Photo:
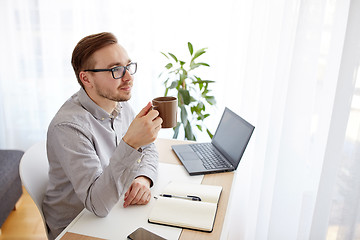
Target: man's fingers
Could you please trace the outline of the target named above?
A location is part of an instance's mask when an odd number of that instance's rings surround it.
[[[147,113],[146,117],[150,119],[150,120],[154,120],[155,119],[159,116],[159,112],[156,110],[151,110]]]
[[[130,187],[129,189],[125,194],[123,207],[124,206],[125,208],[130,205],[141,204],[146,204],[150,201],[151,197],[151,193],[148,187],[143,184],[140,179],[137,179]]]
[[[140,205],[144,205],[148,203],[149,202],[151,198],[151,194],[150,191],[149,191],[143,190],[145,191],[139,191],[137,195],[131,203],[131,205],[136,204]]]
[[[128,190],[124,195],[124,199],[126,202],[126,198],[127,199],[132,188],[132,186],[130,186],[130,188]]]
[[[142,203],[146,201],[143,200],[145,193],[146,192],[142,190],[142,189],[140,189],[134,198],[131,202],[130,205],[140,204],[144,204]],[[146,196],[147,198],[147,195]]]
[[[141,110],[137,116],[138,117],[142,117],[146,115],[148,113],[152,106],[151,102],[147,102],[149,103]]]
[[[139,189],[140,188],[134,188],[130,187],[128,196],[124,198],[124,205],[122,206],[126,207],[130,205],[138,193]]]
[[[153,120],[155,121],[153,121],[155,126],[159,126],[163,123],[163,119],[159,117],[158,117]]]
[[[149,120],[145,121],[151,125],[147,125],[152,128],[154,127],[155,128],[159,127],[162,123],[163,122],[162,118],[159,117],[159,112],[155,110],[151,110],[146,116],[143,117],[148,119]]]

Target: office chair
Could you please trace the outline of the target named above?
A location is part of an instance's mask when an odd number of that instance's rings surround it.
[[[25,188],[35,203],[39,211],[42,218],[47,236],[48,238],[48,232],[45,219],[43,213],[42,208],[42,204],[46,191],[47,185],[49,180],[48,175],[49,164],[48,163],[46,149],[46,142],[42,141],[30,147],[25,153],[21,159],[19,169],[20,177]]]

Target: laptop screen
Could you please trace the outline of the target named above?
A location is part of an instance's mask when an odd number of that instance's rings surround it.
[[[214,136],[212,140],[212,144],[230,161],[236,169],[248,143],[255,127],[253,126],[245,120],[226,107]]]

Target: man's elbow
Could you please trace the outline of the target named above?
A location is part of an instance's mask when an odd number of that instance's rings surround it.
[[[101,209],[97,209],[93,207],[92,208],[91,210],[87,209],[92,212],[93,212],[95,216],[102,218],[106,217],[109,214],[110,210],[111,209],[108,209],[104,208],[100,210]]]
[[[94,212],[95,216],[102,218],[106,217],[109,213],[108,212],[97,214],[99,213]]]

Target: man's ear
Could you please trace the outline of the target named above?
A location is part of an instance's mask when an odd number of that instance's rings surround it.
[[[79,73],[79,77],[81,81],[85,88],[86,85],[87,88],[91,88],[92,87],[92,83],[88,77],[88,73],[86,72],[82,71]]]

